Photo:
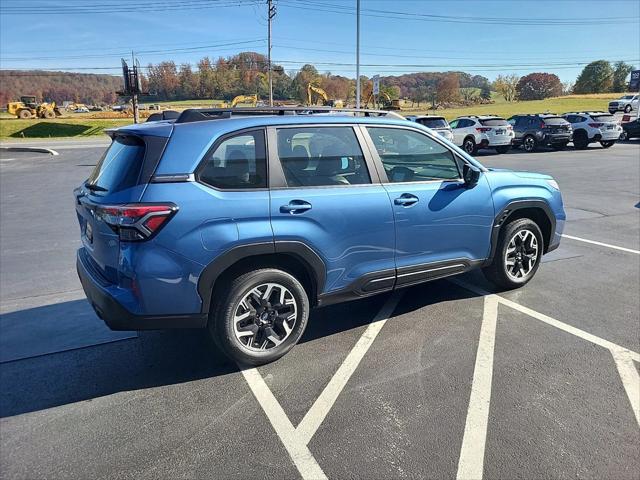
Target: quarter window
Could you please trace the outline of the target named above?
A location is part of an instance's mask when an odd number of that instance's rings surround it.
[[[362,151],[352,127],[305,127],[301,128],[283,128],[277,130],[278,154],[288,187],[321,186],[339,186],[366,184],[371,183],[370,175],[366,165]]]
[[[451,180],[460,178],[458,165],[453,152],[428,136],[415,131],[395,128],[368,127],[367,129],[381,159],[388,178],[391,183],[438,180]]]
[[[207,184],[220,189],[241,189],[266,188],[267,184],[266,173],[266,158],[264,134],[262,130],[244,132],[223,140],[207,158],[199,174],[199,180]]]

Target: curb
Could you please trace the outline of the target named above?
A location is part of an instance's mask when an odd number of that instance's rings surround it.
[[[24,152],[47,153],[54,156],[60,155],[56,150],[38,147],[4,147],[0,146],[0,150],[6,151],[19,152]]]

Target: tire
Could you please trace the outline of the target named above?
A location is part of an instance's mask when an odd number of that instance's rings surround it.
[[[45,110],[43,114],[44,118],[49,119],[55,118],[55,112],[52,110]]]
[[[18,117],[21,119],[28,119],[32,117],[32,116],[29,110],[25,109],[23,109],[18,112]]]
[[[625,141],[629,140],[628,133],[624,130],[620,133],[619,141]]]
[[[482,269],[484,276],[490,281],[499,287],[505,289],[513,289],[523,286],[533,278],[539,267],[544,249],[543,237],[540,229],[535,222],[527,218],[513,220],[502,227],[499,234],[496,248],[492,262],[489,266]],[[514,259],[514,265],[507,265],[507,256]],[[517,270],[521,267],[521,273],[526,270],[526,274],[517,277]],[[507,248],[511,249],[515,243],[517,251],[508,253]],[[532,258],[533,252],[532,244],[536,245],[535,258]],[[523,250],[519,249],[524,244]],[[526,235],[523,241],[522,235]],[[520,258],[520,265],[517,263]],[[512,273],[516,269],[516,274]]]
[[[507,154],[511,147],[510,145],[506,145],[504,146],[499,146],[495,148],[498,154]]]
[[[468,137],[464,139],[462,147],[464,151],[470,155],[474,155],[476,154],[478,150],[477,146],[473,137]]]
[[[626,105],[624,109],[624,113],[630,113],[632,109],[632,105],[628,104],[629,105]]]
[[[568,143],[569,142],[564,142],[560,143],[552,144],[551,146],[553,150],[560,151],[566,148]]]
[[[533,135],[528,135],[524,137],[522,145],[524,150],[529,153],[534,152],[537,148],[537,141]]]
[[[209,333],[216,344],[226,355],[240,364],[256,366],[274,361],[287,353],[298,341],[306,328],[310,309],[308,296],[302,284],[290,274],[281,270],[269,268],[252,271],[239,276],[220,292],[216,292],[213,301],[215,306],[212,310],[208,324]],[[283,290],[286,290],[285,304],[278,308]],[[285,320],[287,314],[296,316],[289,321]]]
[[[585,131],[578,131],[576,134],[574,131],[574,136],[573,141],[575,149],[579,150],[583,150],[587,148],[588,146],[588,139],[587,135]]]
[[[603,148],[609,148],[615,144],[615,141],[601,141],[600,143]]]

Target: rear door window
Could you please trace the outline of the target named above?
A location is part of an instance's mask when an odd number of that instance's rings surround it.
[[[96,166],[87,181],[87,185],[95,191],[104,191],[112,193],[133,187],[138,184],[145,154],[145,145],[142,139],[133,136],[117,135],[104,156]]]
[[[263,130],[254,130],[256,131],[243,132],[227,138],[220,142],[208,156],[199,171],[198,178],[202,182],[219,189],[229,189],[233,190],[244,189],[267,188],[265,139]]]
[[[353,128],[349,127],[318,127],[282,128],[277,130],[278,154],[288,187],[323,186],[342,186],[366,184],[371,184],[371,178],[365,162],[363,154]]]

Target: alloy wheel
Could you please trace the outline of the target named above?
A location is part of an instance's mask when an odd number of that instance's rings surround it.
[[[464,143],[464,149],[466,153],[471,154],[474,152],[475,146],[474,142],[471,140],[466,140]]]
[[[524,229],[516,232],[510,240],[505,253],[505,265],[508,276],[516,280],[521,280],[529,276],[533,270],[538,259],[539,249],[537,237],[531,230]]]
[[[253,288],[244,295],[234,310],[233,326],[236,339],[247,348],[256,351],[262,351],[269,350],[281,344],[289,337],[295,326],[298,314],[298,307],[295,298],[290,290],[278,283],[265,283]]]
[[[524,143],[524,149],[528,152],[530,152],[534,150],[536,145],[535,139],[530,136],[525,138]]]

